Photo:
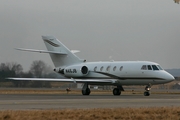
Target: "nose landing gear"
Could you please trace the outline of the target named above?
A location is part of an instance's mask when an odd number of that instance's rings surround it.
[[[144,96],[149,96],[150,95],[151,85],[150,84],[146,86],[145,89],[147,91],[144,92]]]

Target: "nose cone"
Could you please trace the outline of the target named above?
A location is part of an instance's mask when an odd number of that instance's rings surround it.
[[[169,81],[170,82],[175,80],[175,78],[169,73],[165,71],[165,74],[167,75],[164,76],[165,80]]]

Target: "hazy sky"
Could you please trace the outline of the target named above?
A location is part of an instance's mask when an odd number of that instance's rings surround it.
[[[88,61],[110,61],[108,60],[122,61],[141,60],[157,62],[164,68],[180,68],[180,4],[175,4],[173,0],[97,0],[12,0],[0,0],[0,63],[5,62],[17,62],[23,65],[24,70],[28,70],[33,60],[41,60],[54,67],[48,54],[44,54],[18,51],[13,49],[18,47],[40,49],[46,49],[44,43],[41,38],[41,35],[52,35],[56,37],[70,49],[80,50],[81,52],[77,54],[79,57]]]

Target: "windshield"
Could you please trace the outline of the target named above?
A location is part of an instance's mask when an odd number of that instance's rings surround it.
[[[157,66],[156,65],[152,65],[153,70],[159,70]]]
[[[141,70],[153,70],[156,71],[154,70],[158,71],[159,70],[163,70],[163,68],[159,65],[143,65],[141,68]]]
[[[156,66],[160,69],[158,70],[163,70],[163,68],[159,65]]]

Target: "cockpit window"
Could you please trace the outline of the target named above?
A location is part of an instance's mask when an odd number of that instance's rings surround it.
[[[146,64],[145,66],[144,64],[141,68],[141,70],[147,70]]]
[[[148,65],[148,70],[152,70],[152,69],[151,65]]]
[[[159,65],[143,65],[141,68],[141,70],[163,70],[163,68]]]
[[[156,65],[152,65],[153,70],[159,70],[159,69]]]
[[[163,70],[163,68],[159,65],[156,66],[160,69],[158,70]]]

